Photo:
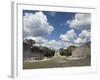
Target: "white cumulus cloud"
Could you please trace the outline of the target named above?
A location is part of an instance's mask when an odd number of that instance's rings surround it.
[[[82,30],[81,33],[80,33],[78,38],[74,41],[75,43],[80,45],[85,43],[89,41],[90,41],[91,35],[90,31],[86,30]]]
[[[47,41],[49,42],[45,45],[48,47],[53,49],[58,50],[61,48],[66,48],[70,46],[71,45],[73,45],[71,43],[59,40],[58,41],[54,40],[50,40],[52,41]]]
[[[68,20],[67,23],[68,25],[69,23],[69,27],[72,28],[79,30],[81,30],[85,29],[89,30],[91,26],[91,14],[87,13],[77,13],[76,15],[75,13],[75,17],[71,20]]]
[[[42,37],[35,37],[29,36],[24,39],[31,39],[35,41],[37,45],[38,43],[40,45],[48,42],[48,40]]]
[[[34,37],[41,36],[45,36],[50,34],[54,29],[54,27],[49,23],[46,15],[42,12],[36,12],[34,13],[25,13],[24,17],[23,15],[24,29],[24,37],[26,37],[30,35],[31,36],[36,36]]]
[[[75,29],[72,29],[68,31],[64,34],[61,34],[60,37],[61,40],[66,41],[73,41],[76,37],[77,39],[77,35],[74,30]]]
[[[90,31],[84,30],[79,34],[79,37],[83,39],[86,38],[90,39],[91,35]]]

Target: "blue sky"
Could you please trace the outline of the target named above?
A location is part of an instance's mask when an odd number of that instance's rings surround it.
[[[56,15],[55,16],[49,15],[48,14],[50,13],[46,12],[44,13],[47,15],[48,19],[49,22],[53,25],[55,29],[51,34],[49,37],[49,39],[54,39],[58,40],[61,33],[62,34],[66,33],[67,30],[70,30],[69,25],[65,25],[66,21],[72,19],[74,17],[75,13],[68,13],[62,12],[56,13]]]
[[[90,35],[91,19],[91,15],[86,13],[79,13],[63,12],[59,12],[45,11],[41,11],[27,10],[23,10],[23,14],[24,26],[24,38],[27,37],[32,36],[30,37],[38,38],[38,39],[40,38],[47,41],[47,44],[46,45],[51,42],[56,42],[58,44],[57,42],[62,42],[68,43],[69,46],[73,44],[75,45],[79,45],[83,43],[85,43],[89,41],[90,41]],[[37,39],[35,40],[39,41]],[[62,43],[60,44],[64,45]],[[65,47],[67,47],[66,45]]]
[[[59,40],[59,38],[60,34],[65,33],[66,33],[67,30],[70,30],[69,25],[66,25],[66,21],[69,20],[71,20],[75,15],[75,13],[66,12],[68,13],[62,12],[56,12],[54,16],[50,15],[50,13],[45,11],[41,11],[47,16],[48,20],[48,21],[52,26],[53,24],[53,26],[55,30],[50,34],[52,35],[48,36],[48,39],[52,40],[53,39]],[[23,15],[25,15],[25,13],[34,13],[39,11],[25,10],[23,11]]]

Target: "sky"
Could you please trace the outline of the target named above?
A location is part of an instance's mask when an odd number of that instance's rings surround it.
[[[41,11],[27,10],[23,10],[23,40],[26,39],[32,39],[36,41],[36,44],[34,45],[39,45],[44,46],[58,50],[58,49],[62,48],[66,48],[72,45],[79,46],[90,41],[91,41],[91,14],[87,13],[80,13],[64,12],[59,12],[45,11]]]

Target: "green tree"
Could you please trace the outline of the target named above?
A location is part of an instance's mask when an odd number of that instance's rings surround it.
[[[44,47],[43,53],[44,51],[44,56],[50,58],[48,57],[53,57],[55,53],[55,50],[51,49],[47,48],[49,47]]]
[[[60,55],[63,56],[71,56],[72,55],[72,51],[75,47],[76,49],[76,46],[71,46],[66,49],[61,48],[59,51],[60,51]]]

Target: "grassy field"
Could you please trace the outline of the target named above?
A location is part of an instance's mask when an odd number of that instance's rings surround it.
[[[62,67],[69,67],[82,66],[90,66],[91,65],[91,61],[90,57],[88,57],[84,59],[69,59],[65,57],[60,57],[62,58],[53,58],[46,60],[40,61],[40,60],[36,62],[24,62],[23,65],[23,69],[33,69],[46,68],[56,68],[59,67],[57,68]]]

